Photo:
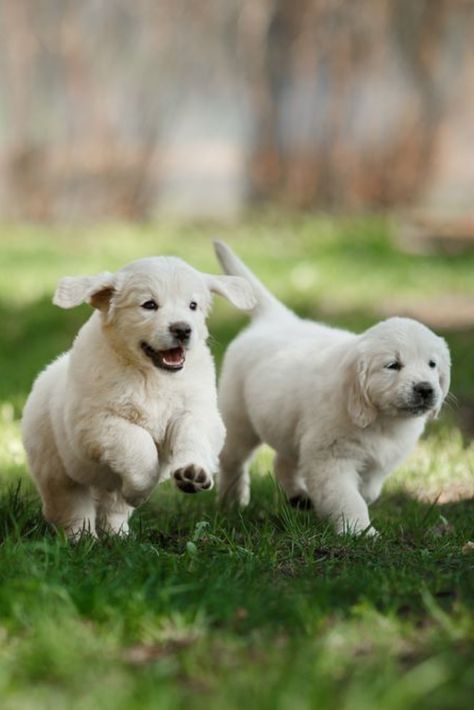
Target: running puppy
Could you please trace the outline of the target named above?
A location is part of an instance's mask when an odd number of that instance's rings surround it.
[[[243,278],[224,276],[213,276],[200,273],[179,259],[171,257],[154,257],[136,261],[115,273],[61,279],[52,302],[63,308],[72,308],[85,302],[97,309],[79,332],[70,351],[62,355],[38,376],[23,412],[22,433],[32,475],[41,496],[45,518],[74,538],[85,528],[95,535],[97,528],[114,533],[126,533],[131,510],[146,500],[157,483],[172,476],[180,490],[191,493],[211,488],[225,432],[217,407],[214,363],[206,343],[208,333],[205,322],[211,303],[211,292],[219,293],[241,309],[251,308],[255,302],[251,287]]]
[[[219,388],[219,404],[227,430],[226,442],[220,457],[219,500],[247,504],[249,499],[248,460],[257,445],[264,441],[276,450],[275,474],[288,499],[295,504],[311,501],[318,515],[332,520],[338,532],[373,533],[367,506],[378,498],[385,478],[414,448],[428,419],[437,415],[448,392],[450,380],[450,355],[445,341],[419,322],[405,318],[389,318],[359,335],[300,319],[272,296],[225,244],[217,242],[215,246],[217,256],[226,273],[243,276],[253,285],[257,299],[250,326],[232,342],[226,353]]]

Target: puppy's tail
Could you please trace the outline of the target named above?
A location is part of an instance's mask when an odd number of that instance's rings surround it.
[[[256,305],[251,312],[251,317],[266,315],[275,311],[291,313],[263,284],[253,273],[236,255],[229,246],[217,239],[214,243],[214,247],[217,258],[225,273],[229,275],[241,276],[249,281],[253,288],[257,301]]]

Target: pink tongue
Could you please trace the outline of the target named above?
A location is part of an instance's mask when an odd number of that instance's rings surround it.
[[[170,364],[178,364],[182,362],[183,358],[182,350],[179,348],[175,348],[163,352],[162,355],[164,361]]]

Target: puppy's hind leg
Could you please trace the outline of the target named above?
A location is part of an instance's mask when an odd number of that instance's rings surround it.
[[[58,528],[63,528],[70,539],[77,539],[85,530],[95,537],[96,504],[89,487],[77,483],[68,477],[66,470],[57,450],[50,424],[46,417],[42,417],[42,437],[40,441],[34,435],[35,429],[29,426],[30,420],[24,421],[24,442],[27,453],[31,473],[42,500],[44,517],[49,523]]]
[[[217,481],[219,503],[226,505],[238,504],[243,507],[249,504],[250,496],[249,458],[260,442],[249,422],[244,424],[241,420],[238,426],[227,424],[228,430],[225,444],[220,456],[220,468]]]
[[[312,508],[312,504],[304,481],[298,472],[298,462],[294,460],[277,453],[275,457],[274,468],[276,479],[286,496],[291,506],[294,507],[307,510]]]
[[[70,540],[77,540],[85,531],[96,537],[95,523],[96,519],[96,503],[88,487],[78,484],[70,479],[65,475],[61,476],[56,475],[38,484],[43,503],[43,513],[46,520],[55,527],[63,528]]]

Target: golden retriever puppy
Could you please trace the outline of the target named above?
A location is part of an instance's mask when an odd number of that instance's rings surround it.
[[[299,318],[271,295],[226,245],[216,242],[216,254],[226,273],[246,277],[253,286],[257,299],[250,326],[232,342],[226,353],[219,388],[219,404],[227,431],[226,441],[220,457],[219,499],[246,505],[249,499],[248,461],[255,448],[263,441],[276,450],[275,475],[290,501],[301,504],[310,501],[319,515],[332,520],[338,532],[375,534],[370,522],[368,507],[379,496],[384,480],[414,448],[429,418],[437,415],[448,392],[450,380],[450,355],[445,341],[419,322],[405,318],[389,318],[358,335]]]
[[[53,303],[65,309],[87,302],[96,310],[79,332],[70,351],[60,356],[39,375],[28,398],[23,414],[22,433],[32,475],[41,496],[45,518],[74,538],[85,528],[95,535],[98,528],[115,533],[127,533],[130,511],[148,498],[156,484],[172,476],[181,491],[192,493],[211,488],[225,432],[217,407],[214,363],[206,342],[208,334],[205,320],[211,304],[211,292],[219,293],[239,308],[248,309],[255,303],[252,289],[243,278],[201,274],[176,257],[151,257],[134,262],[115,273],[61,279]]]

